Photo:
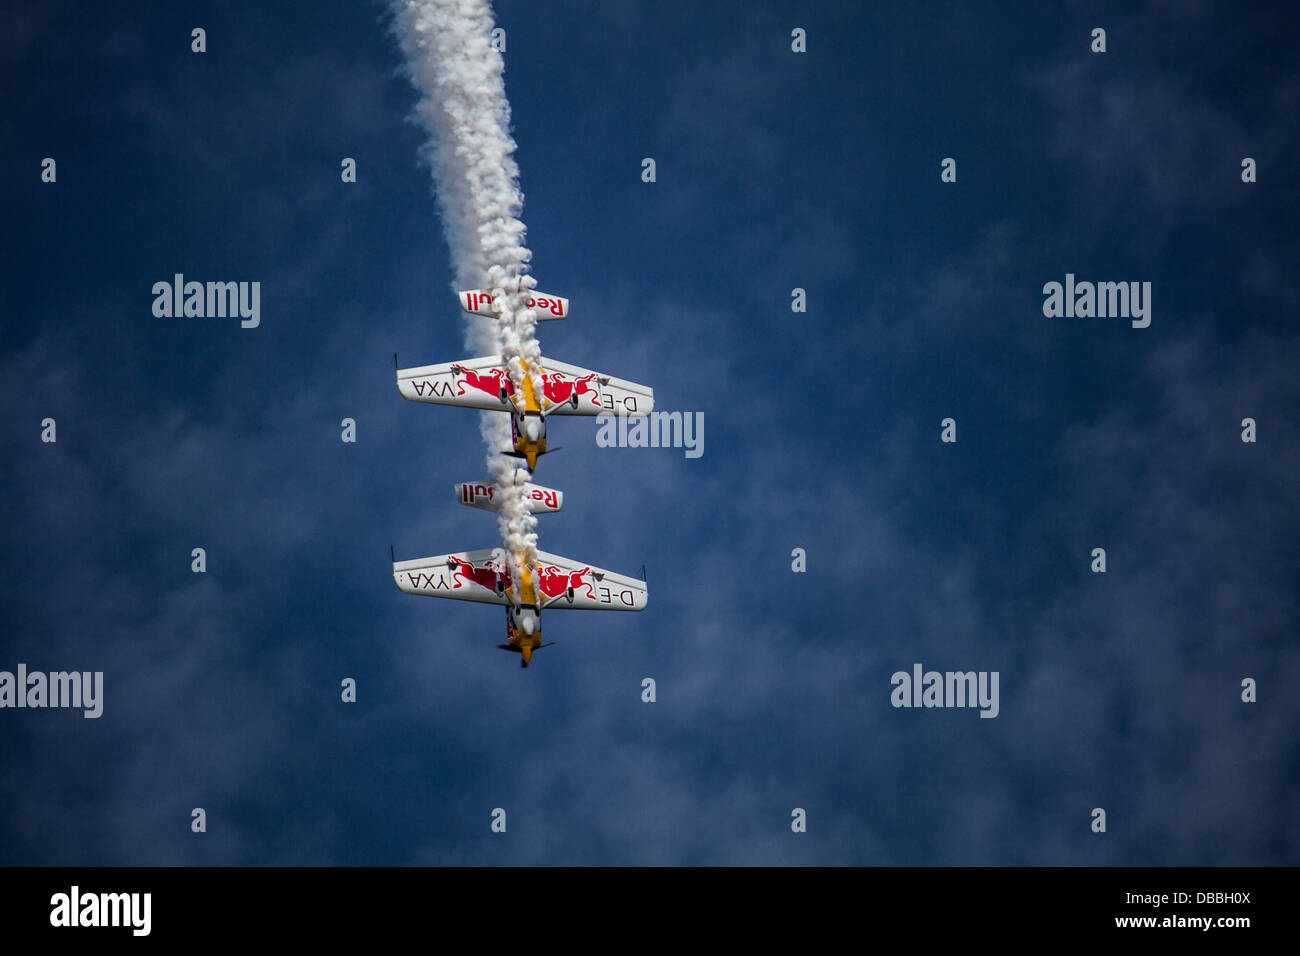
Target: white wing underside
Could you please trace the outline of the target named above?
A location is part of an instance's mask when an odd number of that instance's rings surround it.
[[[397,370],[397,385],[402,396],[412,401],[494,410],[508,410],[511,406],[512,386],[500,354],[454,362]],[[654,408],[653,388],[551,359],[543,359],[542,374],[546,399],[542,404],[544,409],[555,415],[594,416],[604,414],[629,416],[648,415]],[[502,401],[502,389],[507,392],[507,401]],[[576,408],[570,401],[576,392]]]
[[[513,604],[510,594],[513,585],[503,548],[493,548],[439,555],[393,563],[393,575],[398,588],[405,593],[501,605]],[[647,605],[648,591],[646,582],[545,552],[538,552],[538,564],[534,572],[534,584],[539,598],[548,609],[572,609],[640,611]],[[572,602],[567,598],[570,588],[573,592]]]

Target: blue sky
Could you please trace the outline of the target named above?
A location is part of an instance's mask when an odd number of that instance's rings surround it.
[[[705,451],[596,448],[593,422],[558,420],[537,479],[567,492],[564,512],[539,519],[542,548],[630,574],[647,564],[651,605],[642,615],[548,614],[549,649],[526,672],[500,651],[500,610],[400,595],[387,560],[493,545],[496,522],[453,501],[451,483],[485,474],[475,413],[403,402],[391,368],[466,358],[452,272],[400,58],[381,5],[332,3],[301,10],[240,2],[88,11],[54,3],[7,15],[0,50],[10,104],[0,117],[6,264],[0,284],[1,668],[104,670],[104,713],[0,710],[0,862],[11,864],[1295,864],[1300,861],[1297,610],[1296,211],[1297,39],[1284,14],[1212,4],[910,5],[497,3],[535,273],[542,289],[571,298],[572,318],[539,329],[544,354],[654,386],[659,409],[704,412]],[[889,676],[913,666],[1000,672],[1000,714],[891,708]],[[150,288],[174,275],[262,283],[262,323],[154,317]],[[1152,282],[1152,324],[1043,317],[1042,286],[1065,277]],[[1089,573],[1092,548],[1107,548],[1108,573]],[[208,53],[189,52],[192,27],[206,28]],[[1108,53],[1088,52],[1095,26],[1108,30]],[[340,183],[342,157],[357,159],[358,183]],[[357,420],[357,444],[339,442],[341,418]],[[1259,182],[1241,183],[1242,157],[1258,160]],[[191,808],[207,810],[208,833],[190,833]],[[1258,680],[1259,702],[1240,701],[1241,678]],[[58,443],[40,443],[42,418],[57,419]],[[208,572],[190,573],[191,548],[206,548]],[[958,182],[940,183],[940,160],[957,159]],[[339,701],[342,678],[357,679],[358,703]],[[57,159],[57,183],[39,182],[44,156]],[[507,833],[489,832],[494,807],[508,810]],[[1107,809],[1107,833],[1089,831],[1092,808]],[[807,30],[808,53],[790,52],[792,28]],[[940,443],[940,420],[952,416],[959,442]],[[808,811],[807,833],[790,832],[793,807]],[[790,312],[793,287],[807,290],[808,312]],[[1258,442],[1239,440],[1245,416],[1258,420]],[[791,572],[791,549],[806,549],[808,573]],[[657,183],[640,181],[642,158],[656,159]],[[657,702],[641,703],[642,678],[657,680]]]

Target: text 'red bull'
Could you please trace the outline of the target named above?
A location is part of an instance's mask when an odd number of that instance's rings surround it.
[[[565,318],[567,300],[557,296],[539,294],[535,295],[529,294],[525,306],[547,312],[557,318]],[[487,290],[477,290],[461,293],[465,310],[474,314],[485,315],[495,314],[491,307],[495,297]]]

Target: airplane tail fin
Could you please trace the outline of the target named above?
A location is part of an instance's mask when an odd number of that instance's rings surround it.
[[[528,668],[532,656],[535,651],[547,647],[552,646],[557,642],[551,641],[541,644],[536,648],[526,645],[521,646],[512,644],[501,644],[497,645],[498,648],[509,652],[521,654],[521,667]]]
[[[461,504],[485,510],[494,511],[499,510],[498,490],[497,485],[490,479],[483,479],[476,482],[460,482],[453,486],[457,499]],[[525,502],[530,512],[536,514],[557,512],[562,510],[564,494],[559,490],[527,482],[523,489]]]

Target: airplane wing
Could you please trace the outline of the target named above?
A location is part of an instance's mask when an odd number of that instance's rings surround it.
[[[448,554],[393,563],[393,575],[398,588],[405,593],[503,605],[511,603],[507,594],[511,585],[511,575],[502,548],[494,548]],[[645,609],[649,593],[645,582],[571,559],[539,551],[535,583],[538,597],[548,608],[637,611]]]
[[[654,405],[654,394],[652,388],[544,357],[542,361],[544,390],[550,413],[562,415],[595,416],[605,414],[624,416],[641,416],[650,414]]]
[[[397,370],[398,391],[408,400],[493,410],[504,410],[514,389],[500,356],[494,355],[450,363]],[[594,416],[606,414],[625,416],[648,415],[653,409],[653,388],[543,357],[542,374],[546,410],[552,414]]]
[[[555,602],[544,605],[548,609],[561,609],[641,611],[647,606],[648,590],[645,582],[553,554],[538,552],[537,587],[541,599]],[[567,596],[572,588],[572,600]]]
[[[405,593],[503,605],[510,602],[505,595],[510,583],[508,564],[501,548],[456,553],[416,559],[393,563],[393,575],[398,588]]]
[[[412,401],[494,410],[507,410],[510,406],[502,400],[503,389],[507,396],[514,391],[499,354],[456,362],[397,370],[397,386],[403,397]]]

